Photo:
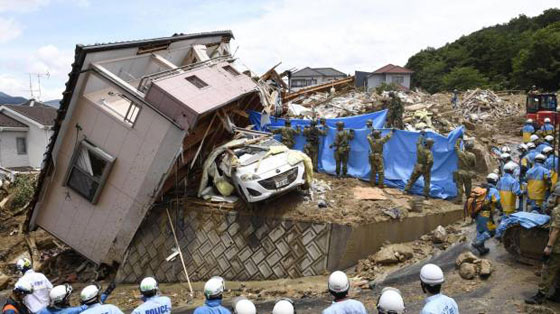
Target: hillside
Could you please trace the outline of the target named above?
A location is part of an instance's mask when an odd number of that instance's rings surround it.
[[[17,97],[11,96],[5,93],[1,92],[0,93],[0,104],[19,104],[23,103],[27,101],[27,99],[23,97]]]
[[[413,86],[422,88],[433,93],[439,91],[457,89],[463,90],[475,87],[487,87],[495,89],[527,89],[534,84],[543,89],[556,92],[560,87],[560,9],[550,9],[545,11],[540,15],[532,18],[522,15],[511,20],[507,23],[485,28],[460,38],[455,41],[437,49],[429,47],[421,51],[409,58],[406,67],[415,71],[413,78]]]

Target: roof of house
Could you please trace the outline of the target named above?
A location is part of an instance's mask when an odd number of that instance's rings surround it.
[[[8,116],[1,112],[0,113],[0,127],[18,127],[25,128],[28,126]]]
[[[403,67],[402,67],[391,64],[388,64],[372,72],[372,74],[378,74],[391,73],[410,74],[415,72],[411,70]]]
[[[25,103],[20,105],[3,105],[6,107],[34,121],[46,126],[53,126],[57,115],[57,109],[43,104],[34,100],[30,100]]]
[[[346,74],[333,68],[328,67],[320,68],[313,68],[307,67],[293,73],[291,77],[313,76],[346,76]]]

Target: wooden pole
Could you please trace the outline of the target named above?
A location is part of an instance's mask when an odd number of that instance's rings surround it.
[[[166,208],[166,211],[169,222],[174,238],[177,249],[179,253],[179,255],[182,265],[188,284],[190,291],[190,295],[192,299],[193,296],[193,290],[188,273],[184,260],[181,248],[178,241],[173,224],[168,208]]]

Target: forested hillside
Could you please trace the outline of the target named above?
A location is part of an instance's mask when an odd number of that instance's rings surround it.
[[[534,84],[543,90],[554,91],[560,89],[560,9],[550,9],[545,11],[540,15],[532,18],[522,15],[507,23],[485,28],[460,38],[454,42],[437,49],[429,47],[410,57],[406,67],[415,71],[413,78],[413,85],[424,89],[432,93],[437,91],[457,89],[462,90],[475,87],[486,87],[496,89],[528,89]]]

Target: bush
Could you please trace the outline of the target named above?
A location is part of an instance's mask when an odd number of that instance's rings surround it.
[[[15,209],[20,208],[28,204],[31,200],[33,196],[35,188],[35,183],[36,175],[17,175],[12,185],[11,189],[13,196],[12,200],[10,202],[10,208]]]
[[[378,94],[382,94],[382,92],[387,91],[397,91],[401,89],[396,83],[387,83],[383,82],[377,87],[375,89]]]
[[[449,90],[457,89],[460,90],[465,90],[474,88],[478,87],[480,88],[484,88],[488,86],[488,79],[481,74],[478,70],[472,67],[456,67],[451,70],[451,72],[443,76],[443,85],[444,89]]]

